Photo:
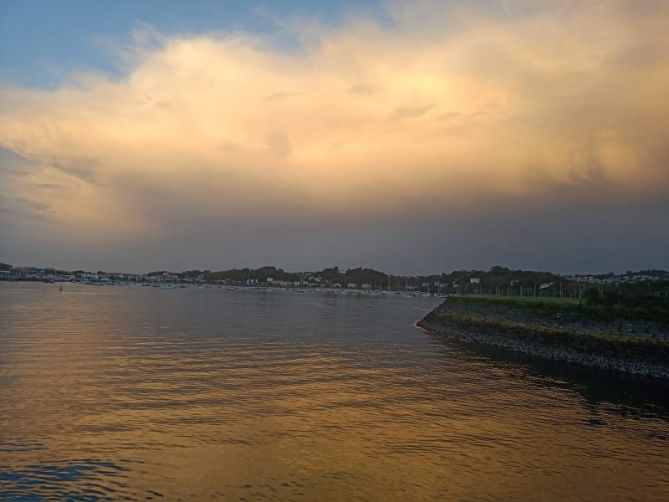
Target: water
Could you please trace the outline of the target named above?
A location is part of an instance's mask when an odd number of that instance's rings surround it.
[[[164,290],[138,287],[100,287],[67,285],[61,294],[57,285],[0,282],[0,499],[147,499],[163,497],[170,499],[415,500],[438,499],[669,500],[669,394],[667,385],[482,351],[418,330],[411,325],[437,304],[432,298],[330,296],[323,293],[232,291],[217,288]]]

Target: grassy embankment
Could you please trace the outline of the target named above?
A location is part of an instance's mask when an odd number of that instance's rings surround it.
[[[582,355],[614,361],[629,361],[665,366],[669,365],[669,314],[662,305],[633,308],[605,305],[589,305],[573,299],[524,297],[463,296],[449,298],[424,318],[419,325],[431,331],[437,331],[463,340],[481,343],[487,343],[523,352],[544,353],[549,357],[576,360]]]
[[[496,308],[501,306],[522,310],[540,317],[553,318],[558,315],[576,316],[585,321],[598,321],[607,322],[611,321],[650,322],[662,322],[669,323],[669,311],[664,303],[634,307],[607,305],[592,305],[575,298],[509,296],[477,295],[475,296],[449,296],[449,302],[457,301],[466,304],[477,305],[482,308],[489,307]]]

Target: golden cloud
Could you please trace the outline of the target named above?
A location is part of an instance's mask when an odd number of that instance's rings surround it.
[[[536,2],[522,4],[526,9],[481,10],[437,7],[440,3],[415,4],[411,12],[397,3],[388,8],[391,22],[384,24],[357,18],[337,27],[303,30],[300,50],[280,50],[261,37],[245,34],[160,37],[158,43],[131,47],[132,65],[122,79],[96,74],[78,74],[56,90],[5,88],[0,91],[0,146],[12,150],[37,167],[27,175],[11,177],[12,193],[48,209],[50,217],[84,227],[101,224],[128,232],[149,232],[152,218],[137,201],[143,189],[158,190],[193,214],[278,207],[287,203],[318,212],[383,211],[381,201],[400,207],[429,197],[456,205],[497,193],[527,196],[560,187],[589,184],[638,193],[669,186],[669,101],[666,94],[669,87],[669,4],[649,2],[635,9],[620,1],[575,2],[549,8]],[[35,189],[40,185],[59,188]]]

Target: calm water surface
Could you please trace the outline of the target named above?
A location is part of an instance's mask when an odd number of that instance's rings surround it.
[[[432,298],[330,296],[323,293],[232,291],[217,288],[164,290],[138,287],[100,287],[67,285],[60,294],[57,285],[0,283],[0,499],[66,498],[79,499],[302,499],[581,500],[669,500],[669,386],[655,383],[480,351],[416,329],[411,325],[437,304]]]

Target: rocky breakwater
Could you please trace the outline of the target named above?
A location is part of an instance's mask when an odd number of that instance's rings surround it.
[[[503,349],[551,359],[654,377],[669,379],[669,317],[659,312],[592,307],[565,301],[531,298],[449,297],[417,324],[424,329],[466,342],[489,345]]]

